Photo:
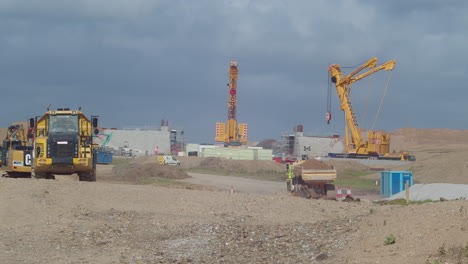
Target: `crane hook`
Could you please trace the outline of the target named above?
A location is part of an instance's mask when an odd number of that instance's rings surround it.
[[[330,121],[332,117],[331,116],[331,112],[327,112],[326,115],[327,124],[330,124]]]

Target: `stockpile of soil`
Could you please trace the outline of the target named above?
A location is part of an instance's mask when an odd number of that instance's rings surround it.
[[[309,159],[311,160],[307,160],[299,165],[303,167],[303,169],[309,170],[310,169],[322,170],[326,170],[333,169],[333,166],[321,161],[313,159]]]
[[[458,145],[463,144],[467,146],[468,142],[466,139],[468,136],[468,130],[442,129],[426,129],[406,128],[402,128],[396,130],[391,133],[391,144],[392,150],[398,151],[403,150],[421,149],[422,146],[437,146]]]
[[[369,167],[361,163],[356,161],[346,160],[326,160],[328,161],[324,161],[328,164],[334,166],[337,171],[352,170],[367,170]]]
[[[209,157],[200,162],[198,168],[209,169],[222,170],[226,170],[238,172],[246,172],[250,173],[270,171],[281,173],[285,173],[285,168],[284,164],[281,164],[271,160],[232,160]]]
[[[156,163],[134,163],[136,162],[126,164],[114,166],[111,171],[112,177],[117,180],[126,181],[136,181],[147,180],[153,178],[157,178],[178,179],[191,178],[186,172],[179,168],[174,166],[165,165],[161,165]]]
[[[177,158],[181,163],[181,168],[188,169],[196,167],[198,167],[200,164],[204,159],[203,157],[193,156],[184,156],[180,157],[177,157]]]
[[[448,150],[434,151],[428,151],[425,153],[416,153],[417,160],[415,162],[399,167],[392,169],[398,171],[412,171],[414,180],[418,183],[445,183],[468,184],[468,150],[458,150],[456,149],[452,150],[446,149]]]
[[[256,147],[261,147],[265,149],[273,149],[273,148],[278,142],[276,140],[272,139],[267,139],[265,140],[264,140],[257,144]]]

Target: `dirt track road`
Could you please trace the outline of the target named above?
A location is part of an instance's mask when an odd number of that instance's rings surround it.
[[[236,177],[215,175],[196,173],[187,173],[192,177],[181,181],[186,182],[193,184],[209,186],[213,186],[219,189],[224,190],[229,190],[233,188],[234,192],[249,193],[259,193],[264,194],[271,193],[286,192],[286,187],[285,183],[281,182],[264,181],[252,179]]]

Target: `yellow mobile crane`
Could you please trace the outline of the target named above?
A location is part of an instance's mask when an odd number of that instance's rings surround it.
[[[344,77],[338,64],[334,64],[328,67],[331,77],[331,81],[335,84],[337,93],[341,103],[341,108],[345,113],[346,124],[345,129],[345,153],[329,153],[329,156],[334,157],[364,158],[373,157],[381,159],[414,160],[414,156],[407,154],[409,153],[390,154],[390,134],[377,133],[374,131],[368,131],[368,136],[367,140],[363,140],[358,124],[357,119],[352,107],[350,99],[350,90],[353,83],[362,79],[381,70],[393,70],[395,66],[395,60],[389,61],[377,67],[377,58],[374,57],[359,67],[351,73]],[[369,68],[370,70],[357,76],[354,76],[366,68]],[[331,119],[331,114],[327,112],[327,120]]]
[[[246,123],[241,123],[237,125],[236,113],[237,107],[237,87],[238,73],[237,62],[231,61],[229,69],[229,81],[228,85],[229,89],[228,112],[228,117],[227,124],[218,122],[216,125],[216,132],[215,141],[220,142],[224,142],[225,147],[238,147],[248,142],[247,135],[248,131],[247,130],[248,127]]]

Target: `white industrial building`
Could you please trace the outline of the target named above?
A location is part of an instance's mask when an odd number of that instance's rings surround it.
[[[294,151],[298,157],[303,157],[301,156],[306,155],[311,158],[318,156],[326,156],[330,153],[342,153],[344,150],[344,144],[339,138],[329,137],[302,136],[297,136],[296,139],[295,149]]]
[[[285,158],[289,158],[293,157],[300,158],[313,158],[318,156],[323,157],[328,155],[328,153],[342,153],[345,147],[343,141],[337,136],[324,137],[316,136],[305,136],[303,132],[303,127],[300,125],[295,128],[293,133],[287,134],[282,134],[282,139],[280,143],[280,147],[275,151],[275,156],[282,156]]]
[[[163,126],[160,128],[142,128],[120,129],[103,129],[97,136],[94,141],[94,143],[104,147],[112,149],[116,155],[122,155],[123,150],[130,151],[132,156],[156,155],[161,154],[171,154],[171,132],[168,127]]]

